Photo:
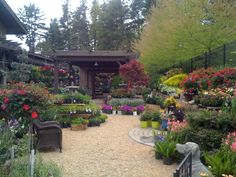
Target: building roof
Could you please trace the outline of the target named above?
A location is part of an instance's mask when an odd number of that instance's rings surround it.
[[[24,26],[17,16],[16,15],[5,1],[6,0],[0,0],[0,22],[5,26],[6,30],[6,34],[26,34],[27,32],[26,28]]]
[[[102,50],[98,51],[87,51],[72,50],[68,51],[56,51],[55,55],[57,60],[62,60],[67,61],[65,60],[80,61],[84,61],[82,60],[89,61],[94,61],[92,60],[99,61],[109,61],[116,60],[119,58],[124,60],[129,59],[136,59],[137,57],[136,53],[135,53],[131,51],[106,51]]]
[[[53,59],[49,56],[42,55],[40,54],[32,53],[28,53],[29,63],[42,66],[43,65],[53,65]]]

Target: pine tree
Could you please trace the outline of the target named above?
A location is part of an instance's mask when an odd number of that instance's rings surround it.
[[[98,49],[109,50],[116,50],[120,49],[129,48],[130,46],[130,41],[128,37],[127,25],[128,17],[128,8],[122,0],[112,0],[107,3],[103,3],[101,10],[101,14],[98,21],[99,25],[98,39],[98,43],[97,45]]]
[[[71,40],[72,36],[71,38],[72,32],[72,19],[71,14],[69,10],[69,0],[65,0],[64,4],[62,5],[63,15],[60,19],[60,23],[61,29],[63,35],[64,43],[64,49],[70,50],[71,48]]]
[[[45,23],[43,23],[44,17],[44,16],[40,9],[33,4],[28,4],[30,5],[24,5],[23,10],[21,7],[19,10],[19,17],[24,24],[28,32],[26,36],[19,36],[19,38],[24,39],[26,39],[26,43],[29,48],[30,53],[31,52],[35,52],[35,48],[37,41],[40,37],[44,35],[45,27]]]
[[[73,31],[72,42],[73,40],[72,48],[75,49],[89,49],[89,42],[90,44],[89,37],[89,23],[87,19],[86,12],[87,8],[86,4],[86,0],[82,0],[80,5],[76,10],[74,13],[73,18],[73,26],[72,33]]]
[[[97,39],[98,41],[97,37],[99,30],[99,25],[98,20],[101,13],[101,10],[99,5],[98,0],[94,0],[92,4],[91,10],[90,11],[91,21],[89,35],[90,35],[90,39],[93,51],[94,50],[98,49],[97,48]]]
[[[56,19],[51,19],[50,26],[48,30],[45,34],[45,36],[44,41],[39,43],[37,46],[41,52],[42,53],[52,53],[56,50],[63,50],[64,48],[63,34],[62,33],[60,30],[60,28],[58,20],[55,18]]]

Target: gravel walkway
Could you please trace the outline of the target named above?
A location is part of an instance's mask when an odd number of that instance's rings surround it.
[[[139,122],[138,118],[133,116],[126,116],[110,115],[106,123],[103,124],[99,127],[93,127],[89,128],[85,131],[72,131],[69,129],[63,129],[63,149],[61,154],[57,151],[41,153],[44,158],[52,160],[58,164],[59,166],[63,168],[64,177],[171,177],[177,165],[167,166],[163,165],[161,160],[155,160],[153,148],[138,143],[129,138],[128,133],[130,130],[138,126]]]

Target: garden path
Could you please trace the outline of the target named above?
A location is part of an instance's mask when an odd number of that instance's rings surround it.
[[[59,151],[47,152],[41,153],[43,158],[54,161],[63,169],[64,177],[171,177],[177,165],[166,166],[162,164],[162,161],[155,159],[154,152],[152,147],[137,143],[128,136],[128,132],[139,125],[139,121],[137,116],[129,116],[109,115],[107,122],[98,127],[93,127],[89,128],[85,131],[72,131],[69,129],[63,129],[63,149],[61,154]]]

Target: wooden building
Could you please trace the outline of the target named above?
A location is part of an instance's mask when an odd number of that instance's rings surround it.
[[[133,59],[134,59],[138,58],[136,54],[130,51],[56,51],[54,61],[54,62],[56,69],[60,63],[66,63],[71,67],[74,65],[79,67],[79,73],[80,77],[79,79],[80,87],[84,88],[89,93],[94,97],[95,97],[95,82],[96,74],[101,73],[117,73],[118,75],[120,65],[124,64],[128,62]],[[57,88],[58,86],[58,74],[57,70],[55,70],[54,86]]]
[[[11,62],[16,61],[17,61],[17,55],[21,52],[21,48],[20,48],[18,43],[7,40],[6,39],[6,35],[8,34],[23,35],[27,33],[25,28],[24,26],[12,10],[4,0],[0,0],[0,70],[3,71],[8,69]],[[4,76],[1,71],[1,83],[6,82]]]

